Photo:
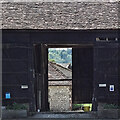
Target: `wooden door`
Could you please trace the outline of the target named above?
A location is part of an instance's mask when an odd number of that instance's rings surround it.
[[[91,46],[89,47],[73,48],[73,83],[72,81],[73,89],[72,95],[73,97],[73,103],[90,103],[92,102],[93,88],[93,49]]]
[[[35,84],[36,104],[36,108],[40,110],[41,111],[47,111],[48,109],[48,77],[47,79],[48,75],[48,67],[47,69],[48,65],[48,50],[45,44],[41,44],[39,45],[35,45],[35,66],[36,80]]]

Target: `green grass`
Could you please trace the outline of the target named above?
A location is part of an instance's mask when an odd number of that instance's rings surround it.
[[[27,104],[23,104],[13,103],[12,105],[8,105],[7,104],[6,109],[11,110],[27,110],[28,109],[28,105]]]
[[[104,107],[104,109],[120,109],[120,106],[113,104],[105,104]]]
[[[79,109],[80,108],[84,106],[80,104],[73,104],[72,107],[73,110]]]
[[[88,103],[84,104],[73,104],[72,108],[73,106],[73,110],[78,109],[85,106],[89,106],[90,108],[90,112],[92,109],[92,104],[91,103]]]

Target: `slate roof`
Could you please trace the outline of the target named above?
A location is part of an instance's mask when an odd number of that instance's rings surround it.
[[[53,62],[49,62],[48,65],[48,76],[49,80],[54,79],[52,80],[63,79],[72,79],[72,70],[68,68],[66,68],[58,64]]]
[[[59,65],[63,66],[65,68],[69,68],[70,63],[59,63]]]
[[[64,0],[64,2],[115,2],[120,0]],[[63,0],[11,0],[11,2],[61,2]],[[1,2],[9,2],[9,0],[1,0]]]
[[[49,62],[48,65],[48,77],[49,81],[48,84],[51,85],[71,85],[72,83],[72,70],[71,70],[60,65],[52,62]],[[62,80],[66,80],[64,79],[69,79],[71,80],[61,81]],[[57,81],[52,81],[55,80]]]
[[[109,1],[114,1],[112,2],[99,2],[90,2],[86,2],[83,0],[85,2],[81,2],[78,0],[79,2],[26,2],[28,3],[22,2],[7,2],[2,4],[2,28],[5,29],[53,29],[116,29],[120,28],[119,23],[119,4],[120,2],[116,2],[113,0],[106,0]]]

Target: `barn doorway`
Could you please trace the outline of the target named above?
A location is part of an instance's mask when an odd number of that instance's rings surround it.
[[[49,64],[48,57],[49,48],[72,48],[72,83],[71,102],[70,111],[76,111],[80,112],[81,109],[84,112],[85,105],[87,105],[87,107],[89,107],[88,111],[91,111],[93,94],[93,53],[93,45],[91,44],[63,44],[65,45],[57,44],[39,44],[41,45],[36,45],[35,49],[36,57],[36,62],[37,68],[36,72],[37,76],[36,84],[37,82],[36,99],[36,103],[37,109],[40,109],[40,111],[50,111],[51,107],[49,97],[49,75],[50,77],[48,65]],[[59,112],[63,112],[65,110],[63,110]],[[53,111],[55,111],[54,108]],[[54,81],[56,81],[55,79]]]
[[[61,112],[72,111],[72,48],[48,48],[48,94],[49,108],[50,112]]]

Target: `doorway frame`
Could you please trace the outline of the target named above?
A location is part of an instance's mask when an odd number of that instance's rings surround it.
[[[46,62],[45,63],[47,67],[44,67],[47,69],[43,71],[47,71],[46,76],[46,78],[47,80],[44,81],[47,81],[47,84],[46,82],[47,86],[47,102],[48,100],[48,52],[48,48],[77,48],[92,47],[94,50],[94,44],[83,43],[77,44],[58,44],[60,43],[55,44],[43,43],[45,44],[41,43],[35,44],[37,46],[43,45],[45,47],[42,49],[46,49],[47,51],[47,56],[46,54],[47,57],[42,59],[46,59]],[[43,104],[38,102],[43,102],[38,99],[40,98],[38,97],[42,96],[38,93],[40,92],[37,92],[36,108],[39,109],[43,109],[38,107],[41,107],[39,105]],[[45,108],[41,111],[47,112],[49,107],[47,105],[47,108]],[[94,86],[94,78],[93,80],[93,88]],[[94,55],[94,51],[93,49],[93,53]],[[73,73],[72,71],[72,75],[73,77]],[[43,51],[42,51],[43,53],[45,52]],[[45,103],[45,102],[42,103],[46,104]],[[94,61],[94,56],[93,59]],[[92,92],[94,92],[93,90]],[[73,57],[72,58],[73,60]],[[94,66],[93,67],[94,69]],[[94,72],[93,73],[94,75]],[[73,95],[72,96],[73,98]]]

